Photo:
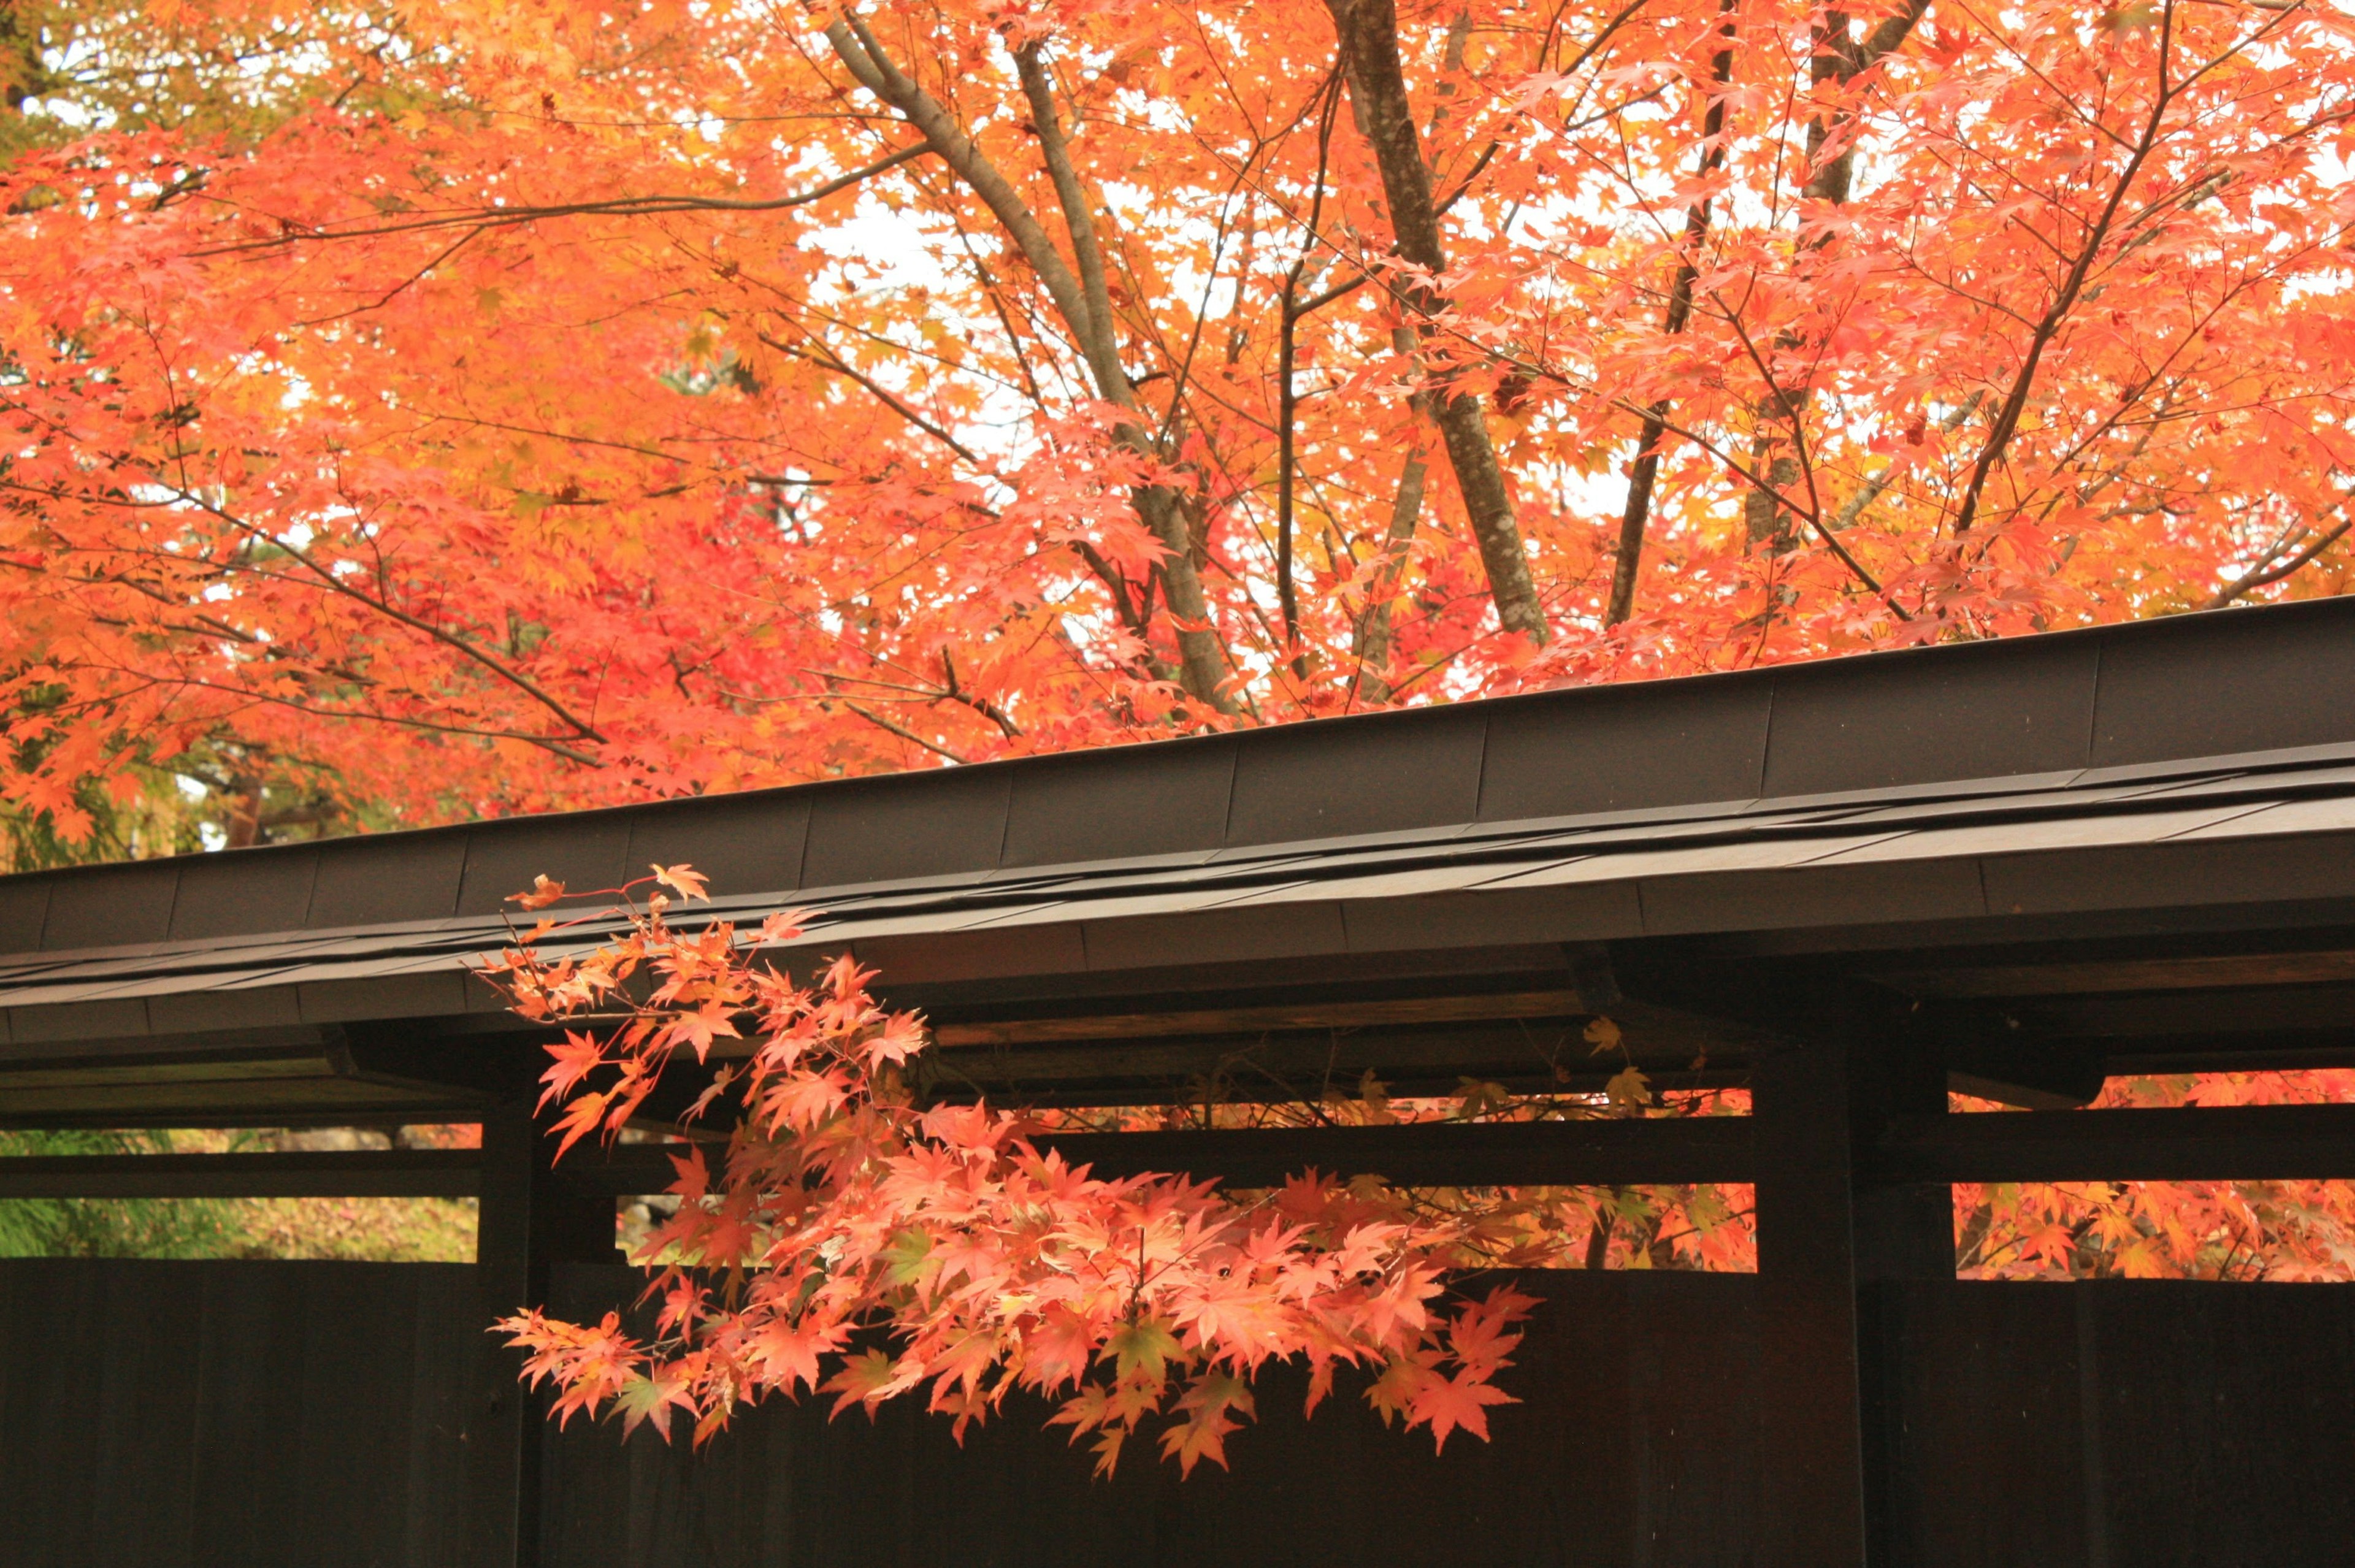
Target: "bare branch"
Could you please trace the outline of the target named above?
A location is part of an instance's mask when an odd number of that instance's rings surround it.
[[[290,232],[265,240],[197,251],[192,254],[205,256],[278,250],[310,240],[359,239],[459,228],[477,232],[570,217],[598,216],[648,216],[697,211],[760,212],[785,210],[814,203],[934,150],[927,144],[902,149],[812,189],[779,198],[747,200],[669,195],[534,206],[491,208],[357,228],[295,228]]]

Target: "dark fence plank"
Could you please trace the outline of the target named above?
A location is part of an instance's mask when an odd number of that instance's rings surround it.
[[[1474,1555],[1482,1564],[1737,1564],[1746,1561],[1755,1513],[1753,1280],[1749,1277],[1610,1273],[1559,1275],[1530,1282],[1545,1297],[1507,1385],[1523,1403],[1492,1412],[1493,1444],[1456,1436],[1436,1456],[1425,1436],[1386,1430],[1347,1389],[1304,1420],[1301,1378],[1277,1372],[1261,1385],[1258,1421],[1230,1439],[1231,1473],[1206,1466],[1184,1480],[1148,1446],[1132,1452],[1111,1481],[1092,1478],[1091,1456],[1041,1427],[1047,1406],[1026,1403],[955,1445],[947,1423],[911,1406],[828,1423],[821,1401],[750,1410],[700,1455],[642,1432],[624,1444],[610,1424],[549,1435],[543,1562],[551,1568],[685,1568],[739,1563],[823,1568],[952,1562],[981,1568],[1156,1568],[1199,1564],[1429,1564]],[[583,1315],[620,1301],[634,1278],[625,1270],[559,1269],[559,1306]]]
[[[462,1265],[114,1260],[9,1260],[0,1264],[0,1568],[460,1568],[452,1522],[463,1517],[463,1454],[453,1419],[466,1359],[475,1353],[472,1269]]]
[[[2148,1281],[2100,1286],[2087,1296],[2098,1367],[2098,1422],[2112,1564],[2197,1563],[2206,1568],[2266,1568],[2295,1563],[2345,1562],[2355,1545],[2355,1285],[2232,1288]]]
[[[2355,1285],[2111,1281],[2049,1284],[1963,1282],[1885,1287],[1881,1307],[1901,1316],[1904,1359],[1899,1447],[1908,1506],[1900,1510],[1896,1561],[1956,1568],[2083,1563],[2096,1568],[2261,1568],[2344,1561],[2355,1531]]]
[[[1899,1406],[1887,1428],[1898,1483],[1892,1488],[1891,1562],[1969,1568],[2050,1568],[2056,1563],[2094,1564],[2086,1545],[2083,1437],[2078,1418],[2079,1381],[2072,1286],[1907,1283],[1875,1285],[1870,1299],[1888,1327],[1882,1343],[1898,1362],[1890,1380]]]
[[[1877,1177],[1889,1181],[2018,1181],[2300,1179],[2335,1179],[2355,1177],[2355,1104],[2318,1104],[2045,1111],[1898,1117],[1873,1161]]]
[[[314,1196],[337,1197],[397,1196],[473,1197],[480,1189],[480,1151],[469,1149],[390,1149],[170,1155],[166,1154],[29,1156],[0,1157],[0,1198],[166,1198]]]
[[[911,1407],[828,1423],[821,1402],[754,1409],[703,1451],[583,1422],[541,1435],[549,1473],[539,1521],[544,1568],[975,1566],[1061,1568],[1452,1563],[1682,1568],[1753,1561],[1759,1524],[1757,1279],[1615,1272],[1532,1277],[1544,1300],[1506,1386],[1523,1402],[1494,1412],[1495,1444],[1454,1438],[1445,1453],[1380,1424],[1347,1391],[1304,1422],[1297,1377],[1268,1380],[1258,1422],[1231,1439],[1232,1474],[1205,1468],[1186,1481],[1145,1450],[1105,1482],[1029,1406],[954,1445],[947,1424]],[[0,1268],[0,1568],[456,1568],[464,1562],[464,1399],[485,1344],[470,1269],[446,1265],[22,1260]],[[2254,1568],[2341,1560],[2355,1526],[2355,1286],[1914,1282],[1870,1286],[1863,1304],[1897,1399],[1883,1456],[1897,1470],[1889,1559],[1929,1568],[2068,1563]],[[635,1293],[630,1271],[582,1265],[557,1270],[558,1307],[591,1315]]]

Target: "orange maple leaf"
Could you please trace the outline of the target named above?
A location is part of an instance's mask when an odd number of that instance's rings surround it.
[[[1518,1402],[1513,1397],[1466,1370],[1453,1378],[1431,1377],[1416,1391],[1410,1403],[1410,1424],[1430,1424],[1435,1446],[1443,1451],[1447,1436],[1458,1427],[1485,1441],[1489,1438],[1486,1407]]]
[[[527,912],[547,908],[567,896],[565,884],[541,874],[537,876],[530,891],[509,895],[506,901],[515,902]]]

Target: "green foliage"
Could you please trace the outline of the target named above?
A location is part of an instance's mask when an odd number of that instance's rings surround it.
[[[0,1257],[62,1256],[184,1258],[222,1255],[236,1250],[241,1229],[235,1203],[208,1200],[0,1199]],[[0,1133],[0,1156],[89,1155],[170,1152],[169,1133],[58,1131]]]

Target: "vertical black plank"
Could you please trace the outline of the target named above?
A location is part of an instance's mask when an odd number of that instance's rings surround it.
[[[2080,1479],[2077,1514],[2083,1531],[2086,1568],[2112,1568],[2108,1516],[2108,1461],[2105,1449],[2098,1307],[2102,1298],[2099,1293],[2079,1289],[2072,1294],[2076,1401],[2075,1424]]]
[[[67,1260],[13,1260],[0,1267],[0,1514],[8,1523],[0,1532],[0,1564],[19,1568],[101,1568],[91,1541],[96,1499],[86,1481],[100,1460],[98,1411],[88,1396],[88,1370],[104,1356],[101,1275],[91,1266]]]
[[[2264,1285],[2104,1280],[2070,1287],[2084,1293],[2098,1361],[2091,1421],[2098,1421],[2107,1550],[2114,1564],[2197,1563],[2205,1568],[2269,1568],[2277,1564],[2346,1562],[2355,1529],[2355,1285]]]
[[[1884,1298],[1902,1317],[1909,1352],[1903,1362],[1894,1438],[1912,1484],[1891,1520],[1891,1562],[1925,1568],[2046,1568],[2051,1564],[2096,1564],[2084,1527],[2083,1434],[2078,1415],[2079,1371],[2071,1325],[2082,1285],[1952,1280],[1886,1285]]]
[[[207,1267],[202,1275],[201,1378],[194,1455],[199,1506],[195,1557],[208,1568],[282,1562],[290,1529],[318,1528],[305,1514],[300,1482],[292,1470],[301,1453],[306,1328],[301,1264]]]
[[[1758,1245],[1761,1513],[1757,1560],[1763,1568],[1855,1568],[1867,1559],[1854,1236],[1850,1095],[1847,1042],[1835,1036],[1762,1051],[1752,1075],[1759,1166],[1755,1204]]]
[[[410,1342],[414,1363],[409,1414],[410,1476],[406,1532],[413,1568],[467,1568],[466,1454],[463,1430],[476,1361],[488,1347],[474,1313],[478,1296],[474,1269],[469,1265],[407,1265],[423,1273]]]
[[[296,1464],[303,1506],[322,1539],[336,1544],[305,1553],[308,1568],[368,1568],[415,1562],[408,1499],[421,1478],[412,1472],[409,1434],[416,1363],[413,1337],[422,1278],[409,1265],[379,1264],[314,1265],[305,1275],[302,1442]]]
[[[519,1380],[523,1358],[506,1348],[487,1346],[475,1356],[463,1435],[467,1453],[467,1559],[480,1568],[530,1568],[537,1557],[536,1534],[522,1528],[538,1511],[527,1505],[528,1463],[526,1400]],[[531,1296],[530,1263],[535,1131],[527,1111],[511,1104],[485,1113],[482,1124],[482,1179],[477,1219],[475,1321],[484,1328],[523,1307]]]
[[[1636,1568],[1741,1567],[1749,1563],[1759,1520],[1757,1280],[1753,1275],[1630,1273],[1604,1277],[1623,1282],[1622,1344],[1634,1371],[1628,1414],[1636,1467],[1627,1561]],[[1584,1470],[1577,1457],[1598,1435],[1581,1430],[1572,1449],[1573,1475]],[[1600,1425],[1611,1418],[1606,1408],[1589,1416],[1573,1403],[1573,1419]]]
[[[104,1501],[91,1512],[91,1554],[99,1563],[140,1564],[142,1568],[183,1568],[190,1562],[195,1477],[189,1457],[200,1383],[194,1317],[200,1264],[134,1260],[91,1260],[82,1264],[101,1280],[101,1340],[95,1365],[81,1368],[86,1397],[94,1397],[100,1417],[98,1472],[106,1478]]]

